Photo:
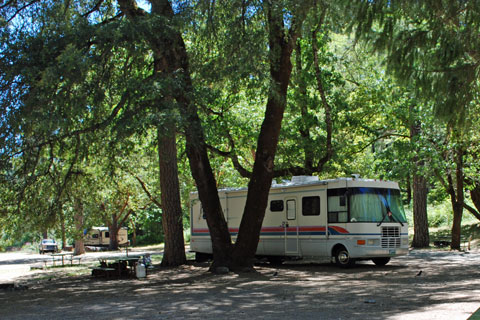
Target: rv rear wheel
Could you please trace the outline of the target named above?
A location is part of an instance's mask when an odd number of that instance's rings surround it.
[[[277,266],[282,264],[284,260],[283,257],[279,256],[271,256],[267,257],[267,261],[268,259],[269,264],[273,265],[277,265]]]
[[[336,265],[343,268],[347,268],[351,267],[356,264],[355,263],[355,259],[351,258],[349,254],[348,250],[343,247],[337,249],[334,256],[335,256],[335,261]]]
[[[379,266],[383,266],[387,264],[390,260],[390,257],[382,257],[378,258],[372,258],[372,262],[373,261],[375,265]]]

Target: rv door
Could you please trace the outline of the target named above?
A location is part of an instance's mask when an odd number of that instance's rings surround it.
[[[297,213],[297,203],[296,199],[286,199],[286,219],[282,225],[284,227],[285,237],[285,255],[296,256],[299,252],[299,242],[298,244],[299,238],[298,222]]]

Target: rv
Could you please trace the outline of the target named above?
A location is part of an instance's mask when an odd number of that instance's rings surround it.
[[[273,183],[269,193],[268,204],[263,222],[259,241],[256,253],[258,257],[265,258],[272,263],[280,263],[285,260],[308,258],[314,259],[327,258],[334,261],[339,267],[350,267],[358,260],[371,260],[377,265],[383,266],[389,262],[391,257],[408,254],[408,227],[402,203],[399,187],[396,182],[361,179],[355,177],[320,181],[317,177],[301,176],[280,184]],[[209,232],[198,194],[195,192],[190,194],[191,228],[191,251],[195,252],[198,260],[204,260],[212,255],[212,246]],[[225,218],[233,241],[236,240],[247,196],[247,189],[220,189],[219,195]]]
[[[85,230],[84,244],[87,246],[109,246],[110,242],[110,233],[108,227],[92,227],[89,231]],[[123,227],[118,230],[118,242],[119,246],[123,246],[127,245],[128,238],[127,233],[127,228]]]

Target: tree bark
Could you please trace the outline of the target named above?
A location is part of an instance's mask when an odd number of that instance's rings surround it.
[[[186,263],[186,259],[183,232],[183,219],[180,199],[177,160],[175,125],[171,122],[170,124],[166,124],[164,128],[157,127],[158,152],[160,175],[161,198],[162,204],[163,222],[162,224],[165,244],[163,257],[161,266],[178,266]]]
[[[460,250],[461,240],[461,224],[463,212],[464,202],[464,189],[463,162],[463,158],[464,152],[461,146],[457,146],[455,149],[455,159],[456,169],[455,173],[456,177],[456,197],[452,197],[453,215],[454,213],[452,228],[452,234],[451,249],[456,250]]]
[[[429,247],[430,243],[428,224],[427,205],[427,183],[423,173],[424,161],[416,154],[413,160],[414,164],[413,173],[413,208],[414,230],[414,235],[412,243],[412,247],[417,248],[422,248]],[[415,142],[418,141],[419,136],[422,134],[421,123],[416,119],[413,105],[410,109],[411,124],[410,129],[410,138],[415,150]]]
[[[135,219],[131,219],[131,223],[132,237],[131,246],[136,246],[136,224],[134,220]]]
[[[119,246],[118,241],[118,232],[119,228],[118,221],[118,217],[116,213],[112,213],[111,219],[108,225],[109,233],[109,249],[112,250],[118,250]]]
[[[200,121],[196,116],[196,109],[190,101],[189,96],[193,92],[189,73],[188,60],[184,43],[180,33],[173,28],[169,35],[166,30],[172,26],[167,24],[164,29],[155,34],[146,35],[154,56],[154,73],[158,80],[162,80],[179,78],[184,87],[180,88],[170,88],[170,92],[166,92],[166,97],[175,98],[179,102],[181,111],[187,114],[194,112],[193,121]],[[159,153],[159,160],[164,172],[160,177],[162,203],[163,225],[165,236],[165,245],[168,252],[162,263],[166,265],[182,264],[186,262],[183,234],[183,226],[179,229],[179,215],[181,218],[181,210],[180,197],[168,198],[169,194],[179,195],[178,172],[176,161],[168,160],[168,155],[164,154],[165,163],[163,163]],[[197,143],[196,138],[203,142],[203,131],[197,129],[198,124],[191,123],[189,118],[186,122],[188,126],[186,130],[187,152],[193,172],[193,167],[197,167],[199,171],[211,169],[208,160],[206,148],[202,154],[202,143]],[[134,20],[148,13],[138,8],[135,0],[118,0],[122,12],[126,14],[129,19]],[[163,16],[164,18],[171,19],[174,15],[170,2],[166,0],[152,0],[152,14]],[[206,201],[206,195],[217,194],[216,183],[213,179],[214,192],[211,188],[211,181],[208,190],[198,188],[201,202]],[[159,139],[159,151],[170,147],[172,142],[175,138],[174,130],[169,138],[173,140]],[[212,209],[209,205],[203,206],[209,217],[211,211],[216,216],[223,214],[218,198],[218,205]],[[177,175],[176,185],[169,185],[173,181],[166,173]],[[229,233],[225,223],[224,233]],[[199,154],[197,158],[193,160],[193,154]],[[160,145],[163,141],[169,145]]]
[[[190,75],[187,51],[181,33],[173,29],[169,35],[150,42],[153,50],[155,59],[155,68],[160,78],[172,79],[177,83],[181,83],[181,88],[171,88],[169,93],[178,103],[183,120],[186,143],[186,151],[193,177],[197,185],[198,192],[206,217],[212,241],[213,255],[214,261],[210,269],[215,271],[218,266],[228,266],[231,252],[231,238],[218,195],[216,183],[207,152],[203,130],[196,106],[191,100],[193,93],[193,87]],[[152,1],[152,13],[158,14],[170,20],[174,15],[170,2],[166,0]],[[165,35],[164,31],[159,33],[160,36]]]
[[[61,232],[62,245],[61,249],[64,250],[66,247],[67,243],[66,236],[65,219],[65,214],[62,212],[60,212],[60,216]]]
[[[412,243],[412,247],[417,248],[422,248],[429,247],[430,240],[429,235],[428,223],[427,208],[427,185],[426,180],[424,176],[420,174],[414,173],[413,178],[413,208],[414,230],[414,234]]]
[[[83,239],[84,216],[82,200],[76,197],[74,198],[75,214],[74,212],[75,233],[75,238],[74,255],[80,255],[85,253],[85,249]]]
[[[231,268],[239,270],[253,268],[253,261],[258,244],[262,225],[268,200],[268,196],[274,172],[274,160],[287,98],[286,96],[292,69],[291,56],[298,34],[295,24],[289,32],[285,31],[283,15],[280,9],[273,4],[265,2],[267,9],[267,20],[269,31],[270,69],[272,84],[266,107],[265,116],[257,142],[257,148],[252,176],[249,183],[246,203],[233,253]]]
[[[412,201],[412,180],[410,174],[406,179],[406,197],[407,195],[406,204],[409,205],[410,205]]]

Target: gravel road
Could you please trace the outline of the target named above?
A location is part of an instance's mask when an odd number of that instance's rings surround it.
[[[107,280],[92,278],[84,266],[41,270],[22,271],[19,276],[2,280],[17,282],[17,289],[0,289],[0,319],[9,319],[206,319],[345,319],[468,319],[480,306],[480,252],[474,251],[465,253],[433,250],[414,250],[407,256],[395,258],[386,266],[378,267],[369,262],[361,262],[354,268],[343,270],[328,263],[302,262],[289,263],[275,268],[267,264],[257,264],[255,273],[214,275],[207,272],[208,264],[190,263],[180,268],[155,268],[146,279],[117,279]],[[40,263],[38,255],[18,256],[0,254],[0,273],[6,277],[4,271],[20,265],[34,265]],[[84,261],[95,261],[95,254],[88,254]]]

